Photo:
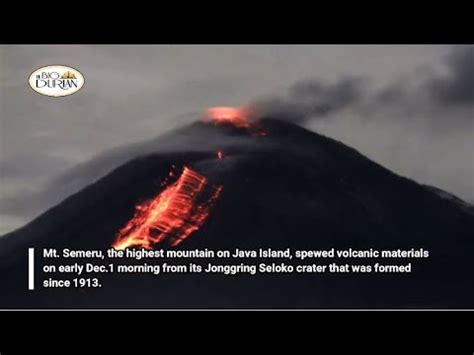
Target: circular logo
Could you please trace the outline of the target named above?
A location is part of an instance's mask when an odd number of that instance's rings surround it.
[[[77,70],[70,67],[59,65],[52,65],[40,68],[34,71],[30,76],[28,82],[32,89],[42,95],[54,97],[61,97],[71,95],[80,90],[84,84],[84,76]]]

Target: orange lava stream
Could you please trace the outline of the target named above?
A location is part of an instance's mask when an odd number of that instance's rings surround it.
[[[142,204],[136,206],[135,216],[119,232],[113,246],[116,250],[131,247],[139,247],[150,249],[157,243],[168,241],[171,246],[176,246],[201,227],[209,216],[209,212],[222,190],[222,186],[216,187],[210,186],[205,177],[185,166],[181,175],[176,182],[166,188],[154,198]]]

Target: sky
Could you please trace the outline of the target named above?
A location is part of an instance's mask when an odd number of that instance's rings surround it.
[[[47,187],[79,165],[110,149],[151,139],[197,118],[206,107],[213,106],[251,104],[264,112],[292,120],[310,129],[341,141],[393,171],[422,183],[436,186],[472,202],[474,196],[474,46],[376,45],[283,45],[238,45],[188,46],[178,45],[80,46],[76,45],[32,46],[0,45],[0,235],[20,227],[51,206],[51,201],[68,197]],[[85,77],[85,86],[74,95],[61,98],[41,96],[29,88],[27,81],[31,72],[40,67],[53,64],[61,64],[77,68]],[[44,191],[58,196],[44,197]]]

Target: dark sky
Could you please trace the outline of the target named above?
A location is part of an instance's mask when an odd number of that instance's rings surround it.
[[[18,208],[31,202],[23,197],[41,191],[47,183],[77,165],[108,149],[151,138],[197,117],[205,107],[217,105],[239,105],[251,102],[261,109],[284,117],[288,117],[309,128],[342,141],[397,173],[444,189],[470,201],[474,201],[474,46],[162,46],[59,46],[0,46],[0,208],[0,234],[21,226],[42,211]],[[39,67],[53,64],[64,64],[78,69],[85,77],[86,82],[82,90],[70,97],[52,98],[39,95],[28,87],[27,80],[30,73]],[[16,208],[9,208],[11,201],[15,201]]]

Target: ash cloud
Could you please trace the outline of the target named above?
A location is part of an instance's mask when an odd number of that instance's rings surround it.
[[[448,57],[446,63],[448,67],[448,73],[443,77],[430,80],[427,84],[428,89],[434,99],[444,104],[457,105],[472,105],[474,101],[474,46],[469,46],[453,51]]]
[[[331,82],[318,79],[305,80],[297,82],[290,87],[284,95],[265,97],[256,99],[250,106],[257,117],[268,116],[306,125],[309,121],[331,118],[345,110],[359,116],[365,116],[384,115],[395,108],[401,113],[407,115],[414,115],[422,113],[429,114],[434,117],[445,114],[447,110],[460,110],[473,108],[474,100],[474,46],[455,47],[445,59],[444,66],[446,73],[439,73],[431,72],[427,79],[418,73],[394,81],[382,87],[374,88],[368,76],[344,76],[338,80]],[[467,111],[465,115],[472,119],[472,112]]]
[[[253,111],[256,116],[268,116],[285,120],[290,120],[299,123],[303,123],[312,118],[321,118],[326,117],[362,100],[367,93],[367,89],[368,79],[360,76],[346,76],[340,80],[332,83],[317,79],[300,81],[293,85],[288,91],[287,97],[272,97],[260,99],[254,102],[250,105]]]

